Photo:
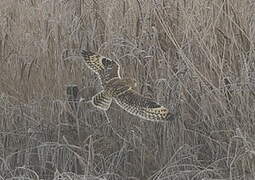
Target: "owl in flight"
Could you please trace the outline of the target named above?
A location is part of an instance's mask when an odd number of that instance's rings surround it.
[[[113,99],[121,107],[128,112],[134,115],[147,120],[156,121],[160,121],[175,120],[175,115],[168,110],[168,109],[149,98],[144,97],[134,90],[136,83],[134,80],[120,77],[120,65],[115,61],[105,57],[93,52],[84,50],[76,49],[70,49],[63,52],[62,57],[64,60],[72,56],[77,56],[82,57],[87,67],[97,74],[100,79],[102,84],[103,90],[92,97],[92,104],[96,107],[106,111],[110,106]]]

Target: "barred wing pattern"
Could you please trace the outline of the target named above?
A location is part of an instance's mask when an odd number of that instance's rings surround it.
[[[100,109],[105,110],[105,111],[109,109],[110,106],[112,101],[112,97],[110,96],[109,96],[108,92],[107,92],[103,90],[92,97],[92,104],[96,107]]]
[[[75,56],[83,57],[86,64],[88,68],[89,68],[97,74],[101,80],[103,85],[108,81],[114,78],[120,78],[119,72],[120,68],[119,64],[115,61],[105,57],[93,52],[84,50],[76,49],[68,49],[63,52],[62,57],[64,59],[66,59],[70,57]]]
[[[163,106],[160,105],[152,100],[148,98],[144,97],[133,90],[129,90],[115,98],[116,101],[118,105],[122,107],[123,109],[132,114],[147,120],[156,121],[170,121],[175,119],[175,115],[169,112],[169,110]]]

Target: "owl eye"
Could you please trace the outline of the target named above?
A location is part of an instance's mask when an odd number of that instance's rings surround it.
[[[110,59],[106,58],[103,58],[102,60],[102,64],[107,67],[108,66],[112,65],[113,63]]]

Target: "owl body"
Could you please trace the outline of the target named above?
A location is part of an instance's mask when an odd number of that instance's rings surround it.
[[[63,53],[65,59],[69,56],[82,56],[87,67],[96,73],[100,79],[103,87],[103,90],[92,97],[92,102],[94,106],[100,109],[104,110],[108,110],[113,100],[121,107],[129,113],[144,119],[154,121],[170,121],[175,119],[175,115],[166,108],[151,99],[145,97],[135,91],[136,83],[134,79],[120,77],[120,65],[115,61],[90,51],[80,50],[67,50]]]
[[[124,79],[118,78],[114,78],[112,79],[106,83],[105,84],[104,89],[105,87],[105,91],[109,92],[109,95],[110,93],[112,97],[117,97],[122,94],[131,89],[135,87],[136,85],[135,86],[135,81],[131,79],[126,78]]]

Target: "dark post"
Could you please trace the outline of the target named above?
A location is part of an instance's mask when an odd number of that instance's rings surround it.
[[[79,100],[80,99],[79,96],[79,90],[78,85],[68,85],[66,89],[67,97],[68,97],[68,101],[72,109],[72,110],[77,111]]]

